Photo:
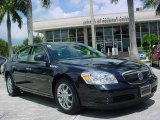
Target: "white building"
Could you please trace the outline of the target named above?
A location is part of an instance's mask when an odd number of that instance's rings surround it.
[[[35,32],[43,33],[45,37],[45,41],[50,42],[57,42],[61,41],[64,42],[68,40],[71,40],[77,42],[84,43],[91,46],[92,45],[91,24],[90,16],[83,16],[81,17],[77,17],[65,18],[49,20],[40,21],[36,21],[33,23]],[[113,46],[117,47],[119,51],[123,52],[128,51],[129,41],[129,36],[128,23],[129,19],[128,17],[128,13],[117,13],[115,14],[108,14],[96,15],[94,16],[95,20],[95,25],[96,43],[97,49],[103,52],[107,52],[107,50],[112,48]],[[156,16],[156,15],[155,11],[136,11],[135,13],[136,29],[136,34],[137,44],[139,48],[141,45],[142,40],[142,36],[145,34],[155,34],[159,36],[160,36],[160,16]]]

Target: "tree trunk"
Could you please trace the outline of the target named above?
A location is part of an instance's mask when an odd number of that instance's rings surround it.
[[[9,55],[10,59],[13,55],[13,51],[11,37],[11,23],[9,13],[7,13],[7,25],[8,39],[8,43]]]
[[[28,6],[27,11],[27,21],[28,35],[28,41],[29,39],[28,43],[29,42],[28,44],[30,44],[28,45],[33,44],[33,25],[32,12],[32,1],[30,0],[28,0],[28,4],[27,8]]]
[[[136,37],[135,24],[134,9],[134,5],[133,0],[127,0],[128,6],[129,20],[129,32],[130,46],[130,59],[134,61],[139,61],[139,58],[137,46]]]

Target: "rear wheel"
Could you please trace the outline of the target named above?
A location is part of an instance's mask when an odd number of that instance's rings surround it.
[[[74,114],[80,111],[80,102],[76,92],[73,86],[67,79],[64,78],[60,80],[59,81],[56,85],[55,90],[55,96],[56,102],[61,111],[68,114]]]
[[[16,87],[12,77],[9,75],[8,75],[6,79],[6,85],[8,93],[10,96],[17,96],[20,92],[18,88]]]

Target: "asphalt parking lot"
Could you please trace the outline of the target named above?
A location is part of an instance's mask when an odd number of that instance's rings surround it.
[[[22,94],[21,96],[15,97],[9,97],[7,93],[5,85],[4,79],[1,74],[0,77],[0,120],[92,120],[103,119],[124,120],[159,120],[160,118],[160,86],[158,86],[158,89],[154,97],[153,97],[144,103],[140,105],[136,105],[136,106],[125,109],[119,110],[105,111],[107,110],[101,111],[102,110],[84,109],[80,114],[76,115],[70,115],[64,114],[57,110],[57,107],[54,100],[47,98],[27,93]],[[158,77],[160,81],[160,69],[154,68],[153,69],[154,72]]]

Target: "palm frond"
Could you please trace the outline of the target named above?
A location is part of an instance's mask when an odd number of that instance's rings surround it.
[[[159,0],[142,0],[143,2],[144,8],[156,8],[157,6],[160,2]]]
[[[41,0],[42,7],[47,8],[49,8],[51,3],[51,0]]]
[[[143,5],[144,10],[146,8],[155,8],[156,10],[156,14],[159,15],[160,15],[160,0],[142,0],[143,2],[144,7]]]
[[[5,12],[1,12],[0,15],[0,24],[1,24],[5,15]],[[0,11],[1,11],[1,10],[0,9]]]
[[[112,4],[113,3],[116,3],[117,4],[119,0],[110,0]]]
[[[26,0],[16,0],[15,6],[17,11],[18,11],[22,13],[26,16],[27,16],[27,5]]]
[[[4,0],[2,0],[0,3],[0,24],[1,24],[5,15],[6,11],[5,12],[5,7],[3,5]]]
[[[22,19],[17,12],[18,11],[14,11],[14,9],[11,14],[12,18],[12,20],[15,24],[17,22],[18,23],[18,27],[21,28],[22,28],[23,21],[22,20]]]
[[[160,15],[160,4],[159,4],[156,10],[156,14],[159,15]]]

